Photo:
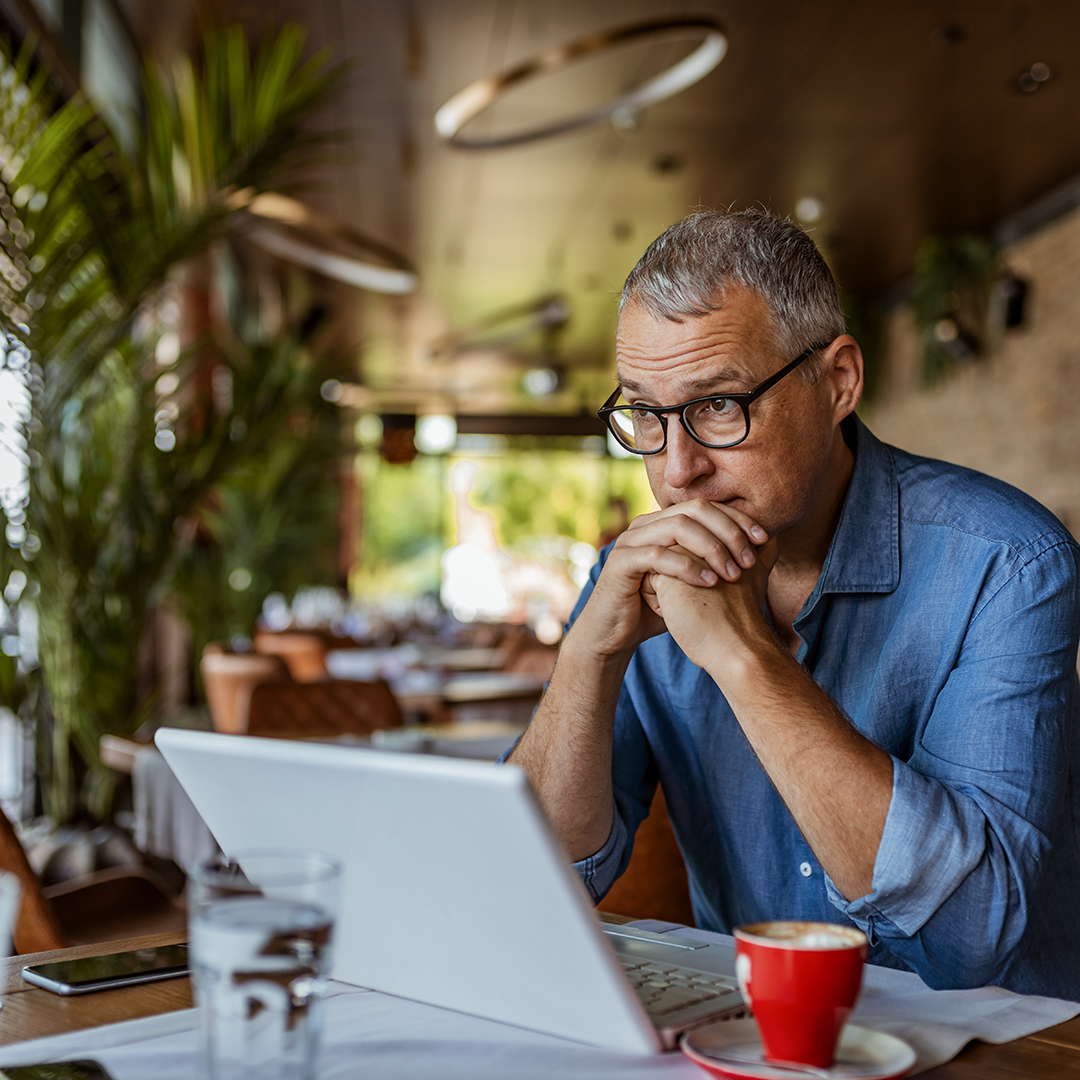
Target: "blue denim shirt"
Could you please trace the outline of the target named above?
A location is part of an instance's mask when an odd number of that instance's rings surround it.
[[[1077,544],[1057,519],[1026,495],[993,478],[886,446],[855,419],[844,430],[857,458],[841,517],[819,580],[793,626],[803,640],[796,656],[855,726],[893,758],[893,792],[869,893],[849,903],[823,871],[755,755],[720,690],[665,634],[643,643],[630,663],[618,702],[614,738],[615,826],[604,848],[576,866],[598,902],[629,861],[633,836],[660,780],[687,868],[697,924],[718,932],[761,919],[792,918],[854,923],[870,935],[874,963],[911,968],[935,989],[997,984],[1019,992],[1080,999],[1080,751],[1077,674],[1078,604]],[[580,612],[604,563],[605,550],[573,614]]]

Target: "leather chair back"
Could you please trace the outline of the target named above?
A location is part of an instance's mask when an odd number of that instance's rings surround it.
[[[366,735],[377,729],[400,726],[403,722],[400,707],[389,685],[385,681],[324,680],[310,683],[283,682],[258,684],[252,688],[247,713],[247,732],[253,735],[291,735],[330,736],[342,734]]]
[[[690,899],[687,872],[671,826],[662,790],[658,786],[652,805],[649,817],[640,825],[636,835],[631,859],[625,872],[615,883],[600,905],[604,911],[633,917],[637,919],[655,919],[694,925],[694,917]]]
[[[66,943],[60,933],[50,905],[43,895],[40,884],[27,858],[21,843],[11,823],[0,809],[0,868],[13,873],[18,877],[21,889],[20,905],[13,929],[13,947],[15,953],[22,954],[62,948]]]

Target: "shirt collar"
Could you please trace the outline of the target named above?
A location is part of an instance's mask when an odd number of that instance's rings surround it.
[[[821,575],[804,610],[822,593],[888,593],[898,588],[900,573],[899,532],[899,493],[897,467],[890,447],[878,440],[857,416],[852,415],[843,422],[844,434],[855,456],[855,463],[841,514]]]

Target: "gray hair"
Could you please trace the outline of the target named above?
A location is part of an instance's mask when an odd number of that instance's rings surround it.
[[[655,317],[681,322],[684,317],[701,316],[722,308],[726,287],[737,286],[755,290],[767,303],[773,318],[776,347],[791,358],[812,344],[830,342],[847,331],[837,285],[826,262],[809,236],[793,222],[757,208],[737,212],[707,211],[695,213],[665,231],[652,242],[626,280],[620,302],[619,313],[630,303],[638,304]],[[812,360],[805,365],[807,378],[816,379],[820,366]]]

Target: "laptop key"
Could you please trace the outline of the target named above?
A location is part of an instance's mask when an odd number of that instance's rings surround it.
[[[679,1009],[695,1004],[702,1000],[699,996],[688,994],[667,994],[647,1010],[654,1015],[664,1015],[674,1012]]]

